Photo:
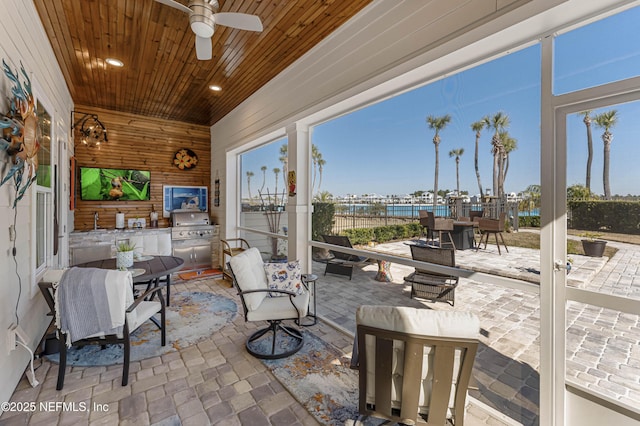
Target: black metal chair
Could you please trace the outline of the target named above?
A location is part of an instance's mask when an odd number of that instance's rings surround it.
[[[80,347],[90,344],[106,345],[111,344],[123,344],[123,359],[122,386],[126,386],[128,382],[130,355],[130,335],[142,324],[151,319],[160,329],[161,345],[165,347],[166,341],[165,318],[165,299],[161,293],[162,287],[153,287],[133,301],[133,290],[129,271],[109,271],[114,279],[114,284],[127,286],[123,290],[127,293],[126,299],[133,302],[125,308],[122,329],[112,335],[100,332],[73,341],[71,345]],[[66,271],[60,270],[48,271],[38,285],[50,310],[50,315],[55,316],[57,310],[63,309],[60,303],[56,304],[56,291],[60,291],[58,287],[67,285],[62,276],[66,273],[86,275],[89,280],[93,271],[107,272],[106,270],[91,268],[75,268]],[[56,390],[63,389],[67,355],[67,336],[64,331],[57,328],[60,357]],[[95,314],[95,309],[86,309],[87,303],[81,303],[82,294],[78,295],[76,291],[70,291],[70,296],[78,296],[78,300],[64,305],[73,310],[72,315],[82,317],[90,313]],[[157,292],[159,301],[151,301],[145,300]],[[153,316],[160,313],[159,323]],[[92,303],[107,303],[103,299]],[[128,273],[130,278],[125,278]]]

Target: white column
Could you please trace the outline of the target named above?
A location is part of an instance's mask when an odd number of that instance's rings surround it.
[[[288,228],[288,259],[299,259],[303,272],[311,272],[311,252],[308,243],[311,237],[311,220],[310,183],[309,179],[310,173],[310,149],[311,145],[309,127],[299,123],[294,123],[286,128],[288,143],[288,173],[294,172],[296,177],[295,195],[290,194],[287,196]]]

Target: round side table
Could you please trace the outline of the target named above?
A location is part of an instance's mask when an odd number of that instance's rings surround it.
[[[313,313],[311,313],[309,309],[308,312],[307,317],[313,318],[311,322],[305,323],[300,322],[298,325],[303,326],[311,326],[317,324],[317,304],[316,283],[319,277],[314,274],[302,274],[301,276],[303,284],[307,290],[313,298]]]

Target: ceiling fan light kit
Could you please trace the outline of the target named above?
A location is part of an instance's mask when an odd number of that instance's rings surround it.
[[[198,36],[204,38],[209,38],[213,36],[215,23],[213,18],[214,6],[217,11],[217,0],[215,6],[209,4],[201,0],[199,1],[190,1],[189,6],[191,13],[189,18],[192,31]]]

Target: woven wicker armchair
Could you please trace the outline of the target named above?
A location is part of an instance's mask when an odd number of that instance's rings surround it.
[[[440,301],[448,303],[453,307],[455,300],[455,289],[458,285],[459,279],[455,276],[428,271],[417,268],[414,272],[404,278],[404,281],[411,284],[411,298],[415,297],[427,299],[433,302]],[[414,260],[446,266],[455,267],[455,249],[439,248],[410,245],[413,260]]]

